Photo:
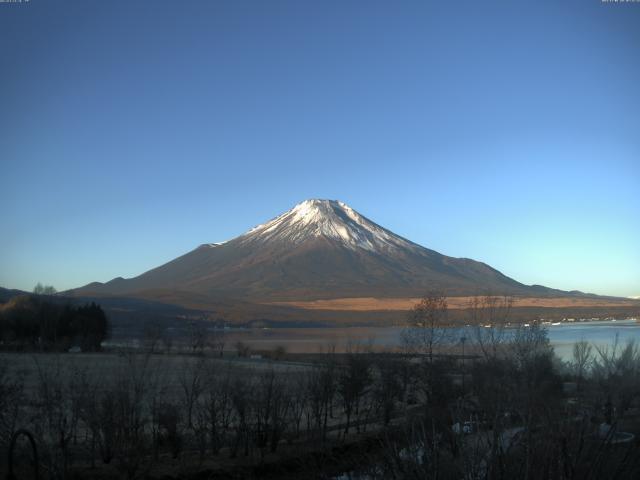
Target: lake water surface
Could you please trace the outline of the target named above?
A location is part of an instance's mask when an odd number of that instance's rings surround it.
[[[333,345],[337,351],[345,351],[349,344],[373,345],[373,349],[401,347],[403,327],[337,327],[335,328],[283,328],[232,330],[227,334],[227,344],[230,345],[237,341],[242,341],[259,350],[271,350],[280,345],[284,346],[289,352],[306,353],[325,351]],[[616,338],[622,345],[632,338],[640,341],[640,322],[633,320],[564,322],[559,325],[545,325],[550,341],[556,352],[561,358],[568,359],[571,354],[573,343],[582,339],[598,346],[612,345]],[[453,348],[460,343],[461,337],[465,337],[470,349],[474,337],[475,327],[450,328],[450,343]]]
[[[633,320],[618,320],[616,321],[605,321],[583,322],[565,323],[555,326],[549,326],[548,333],[550,341],[556,352],[560,357],[565,359],[571,355],[573,343],[582,339],[600,347],[611,345],[615,342],[617,336],[620,344],[624,345],[630,339],[635,339],[640,342],[640,322]]]

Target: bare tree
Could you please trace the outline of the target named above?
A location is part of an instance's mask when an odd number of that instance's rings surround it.
[[[376,370],[376,377],[373,388],[373,395],[376,402],[376,410],[381,411],[383,418],[383,424],[387,426],[390,422],[397,402],[403,400],[402,363],[402,359],[396,359],[387,354],[377,354],[374,358]]]
[[[69,371],[61,362],[60,357],[56,357],[54,361],[46,364],[40,362],[38,358],[34,357],[37,374],[37,387],[38,395],[34,405],[36,414],[36,432],[42,440],[46,468],[52,477],[66,478],[72,461],[71,442],[74,436],[79,418],[79,406],[74,401],[74,395],[80,390],[77,386],[78,378],[76,372]]]
[[[113,435],[114,457],[117,461],[117,468],[124,477],[131,480],[146,475],[153,464],[152,450],[147,433],[157,417],[157,407],[162,404],[158,399],[166,385],[165,370],[152,361],[153,357],[147,353],[143,355],[133,353],[125,355],[123,363],[117,371],[113,373],[112,383],[103,393],[106,404],[105,413],[110,414],[105,425],[113,430],[109,435]]]
[[[49,285],[43,285],[42,283],[38,282],[36,286],[34,288],[33,293],[37,295],[54,295],[58,292],[57,291],[53,286]]]
[[[346,418],[344,433],[348,435],[351,424],[352,416],[359,416],[362,400],[371,384],[372,378],[370,368],[370,360],[363,354],[358,352],[357,348],[350,347],[346,357],[346,364],[340,368],[337,385],[337,389],[341,399],[344,413]]]
[[[205,390],[205,358],[199,358],[193,361],[193,358],[185,358],[183,362],[178,381],[180,386],[182,397],[182,402],[186,415],[187,428],[194,430],[193,413],[196,403]]]
[[[572,357],[573,361],[572,364],[573,370],[577,383],[577,389],[579,392],[582,381],[586,373],[589,369],[592,361],[592,354],[593,348],[584,338],[573,344]]]
[[[308,407],[307,396],[308,387],[306,374],[297,374],[293,372],[289,374],[289,404],[287,430],[285,434],[288,442],[292,443],[294,439],[299,438],[301,433],[301,424],[304,414]]]
[[[4,358],[0,358],[0,445],[4,446],[8,445],[11,437],[16,429],[23,414],[24,394],[24,377],[10,370],[9,362]]]
[[[408,322],[408,328],[403,331],[403,338],[404,342],[410,351],[426,355],[429,363],[433,363],[434,355],[437,350],[449,337],[449,332],[446,327],[448,326],[448,313],[447,296],[437,292],[432,292],[425,296],[414,306],[409,315]]]
[[[287,416],[289,405],[284,383],[272,369],[262,374],[254,385],[254,404],[252,409],[253,417],[253,434],[254,440],[263,458],[267,445],[271,452],[275,452],[284,432],[284,423]]]
[[[225,331],[220,328],[215,328],[209,333],[208,338],[208,345],[214,352],[218,357],[223,357],[226,340]]]
[[[148,324],[145,325],[143,334],[145,346],[149,352],[149,353],[154,354],[160,343],[162,339],[163,329],[159,325],[155,324]]]
[[[530,364],[531,361],[538,357],[543,356],[552,355],[553,351],[550,345],[547,330],[538,323],[534,323],[529,326],[520,326],[515,329],[509,343],[509,351],[519,367],[523,369]]]
[[[325,364],[317,367],[309,374],[308,391],[310,421],[312,418],[314,425],[314,432],[318,434],[324,440],[326,437],[328,422],[336,391],[336,366],[332,359]]]
[[[235,435],[230,451],[231,458],[235,458],[242,447],[245,456],[249,456],[250,451],[251,422],[253,403],[251,397],[252,392],[254,388],[254,379],[251,377],[237,376],[233,378],[231,385],[231,400],[234,411]]]
[[[180,426],[181,418],[179,405],[169,402],[163,402],[159,404],[157,419],[157,426],[161,436],[167,442],[173,459],[177,459],[182,451],[183,445],[183,440]]]
[[[197,354],[202,354],[207,343],[208,337],[208,332],[206,327],[202,321],[196,322],[192,320],[189,324],[189,335],[188,339],[189,343],[189,347],[192,353]]]
[[[245,358],[249,356],[251,351],[250,346],[241,341],[237,341],[235,344],[235,348],[239,357],[241,357]]]
[[[162,333],[161,334],[161,341],[164,348],[165,354],[167,354],[171,353],[173,346],[173,337],[171,333],[168,329],[163,329]]]
[[[452,331],[448,328],[448,308],[446,295],[436,292],[432,292],[425,296],[415,305],[410,313],[408,321],[409,325],[402,333],[405,346],[410,353],[420,355],[421,362],[416,368],[420,373],[416,383],[424,398],[425,406],[429,409],[438,389],[437,380],[439,367],[434,360],[436,355],[450,340]]]
[[[612,405],[611,412],[608,416],[607,423],[612,423],[612,417],[621,415],[630,407],[634,399],[640,398],[640,348],[635,339],[629,339],[622,347],[617,334],[612,346],[594,346],[597,354],[593,361],[592,371],[595,379],[600,385],[605,394],[608,403]]]
[[[226,394],[226,388],[223,392],[217,391],[218,384],[217,377],[216,362],[202,358],[185,360],[179,379],[182,396],[182,410],[185,415],[187,429],[194,435],[201,460],[203,460],[208,446],[208,438],[217,431],[219,411],[218,404],[218,397]]]
[[[233,372],[228,367],[223,375],[217,375],[217,372],[210,370],[207,373],[209,378],[207,384],[207,390],[205,395],[203,409],[209,434],[210,447],[213,454],[217,454],[228,438],[234,414],[233,404],[232,400]]]
[[[285,346],[283,345],[280,345],[276,346],[272,353],[272,358],[275,360],[282,360],[285,358],[287,351]]]
[[[488,295],[484,296],[476,296],[471,299],[468,307],[469,317],[469,322],[472,326],[476,344],[485,359],[494,359],[504,353],[503,346],[508,339],[507,328],[510,324],[510,315],[513,304],[513,297],[507,296],[497,296]]]

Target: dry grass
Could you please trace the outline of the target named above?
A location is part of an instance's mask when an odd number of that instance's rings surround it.
[[[281,302],[271,302],[267,305],[290,306],[310,310],[357,311],[399,311],[410,310],[420,299],[415,297],[393,298],[358,297],[360,298],[343,298],[320,300]],[[617,307],[640,306],[640,302],[625,299],[589,298],[561,297],[553,298],[519,297],[514,297],[514,307],[549,307],[556,308],[579,307]],[[464,296],[462,297],[449,297],[447,301],[449,309],[463,309],[468,308],[473,297]]]

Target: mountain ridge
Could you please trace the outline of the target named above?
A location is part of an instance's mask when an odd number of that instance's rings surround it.
[[[230,240],[216,243],[205,243],[179,257],[130,279],[116,278],[102,284],[95,282],[70,291],[74,294],[129,295],[152,290],[183,291],[218,298],[233,298],[255,301],[282,301],[364,296],[387,297],[420,295],[429,290],[439,290],[450,295],[468,295],[490,291],[497,294],[525,295],[533,293],[548,295],[569,295],[571,293],[539,286],[528,286],[508,277],[489,265],[472,259],[450,257],[417,244],[394,233],[370,220],[346,204],[336,200],[310,199]]]

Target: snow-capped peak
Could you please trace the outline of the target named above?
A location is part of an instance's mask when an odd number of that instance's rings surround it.
[[[350,249],[362,248],[373,251],[373,250],[415,247],[412,243],[390,232],[364,217],[343,202],[332,200],[310,199],[300,203],[290,210],[268,222],[254,228],[239,238],[244,242],[281,240],[293,244],[299,244],[309,239],[323,237],[339,241]]]

